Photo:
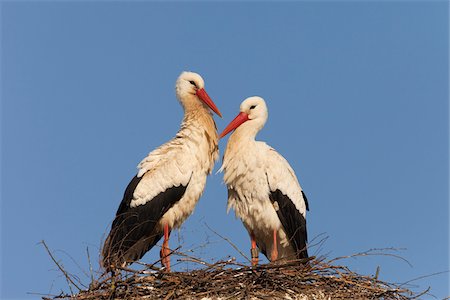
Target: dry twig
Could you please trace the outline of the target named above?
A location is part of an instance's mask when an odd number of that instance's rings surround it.
[[[66,272],[62,266],[54,257],[48,247],[44,240],[43,239],[40,243],[44,246],[47,252],[53,261],[57,266],[61,272],[62,272],[66,279],[69,284],[69,287],[71,290],[70,283],[73,285],[80,291],[82,290],[72,279],[72,277]]]

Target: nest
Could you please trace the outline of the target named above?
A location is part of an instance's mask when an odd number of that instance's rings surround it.
[[[55,299],[78,299],[82,300],[99,299],[300,299],[304,300],[318,299],[416,299],[428,292],[428,290],[419,294],[415,293],[398,285],[381,281],[376,276],[366,276],[357,274],[346,267],[334,264],[335,260],[328,260],[313,257],[305,260],[277,264],[273,263],[260,265],[253,267],[246,264],[239,263],[233,258],[210,264],[199,259],[182,253],[176,252],[182,258],[177,261],[187,261],[198,264],[202,267],[191,271],[179,272],[166,272],[155,267],[155,265],[141,264],[142,269],[138,270],[123,268],[116,270],[116,275],[104,274],[97,280],[93,280],[87,290],[79,289],[79,293],[65,294],[43,298],[44,300]],[[66,279],[76,286],[74,281],[70,277]],[[67,272],[60,268],[67,277]]]

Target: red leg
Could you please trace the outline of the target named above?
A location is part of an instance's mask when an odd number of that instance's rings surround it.
[[[165,224],[164,227],[164,239],[160,254],[161,260],[162,265],[164,266],[167,272],[170,272],[170,258],[169,253],[170,255],[169,242],[168,244],[170,233],[169,229],[168,224]]]
[[[257,265],[259,261],[258,254],[258,250],[256,246],[256,242],[255,237],[253,233],[250,234],[251,240],[251,250],[252,266],[256,266]]]
[[[278,258],[277,239],[277,231],[278,230],[274,229],[273,234],[273,246],[271,254],[271,261],[276,261]]]

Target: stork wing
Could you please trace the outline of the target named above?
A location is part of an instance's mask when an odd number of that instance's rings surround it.
[[[122,201],[117,211],[115,219],[112,224],[111,231],[105,243],[103,251],[103,266],[108,269],[112,265],[121,265],[139,259],[158,242],[162,235],[157,225],[162,216],[176,203],[183,197],[192,176],[192,163],[182,160],[178,151],[167,152],[165,158],[155,159],[155,150],[144,161],[152,160],[152,164],[141,176],[141,171],[133,178],[126,188]],[[140,166],[142,172],[142,162]]]
[[[306,197],[301,189],[296,176],[286,159],[269,146],[267,158],[267,165],[266,174],[270,191],[269,197],[275,208],[279,219],[289,239],[297,254],[298,258],[308,258],[307,249],[306,210],[308,210],[308,203]]]

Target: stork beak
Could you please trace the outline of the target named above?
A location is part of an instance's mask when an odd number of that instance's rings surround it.
[[[222,117],[221,113],[220,112],[217,107],[209,96],[203,88],[197,90],[196,94],[199,98],[201,100],[207,105],[220,117]]]
[[[235,129],[245,122],[249,120],[248,115],[248,114],[244,112],[240,112],[229,124],[223,131],[220,135],[220,139],[227,135],[227,134]]]

